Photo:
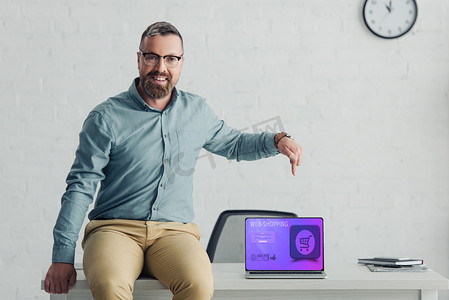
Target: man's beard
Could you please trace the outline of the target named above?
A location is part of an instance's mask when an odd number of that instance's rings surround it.
[[[161,73],[157,71],[153,71],[149,73],[143,78],[141,78],[142,82],[142,86],[143,88],[150,98],[155,99],[160,99],[170,95],[176,83],[173,83],[171,75],[166,73]],[[167,85],[160,85],[153,83],[152,77],[156,77],[161,76],[166,77],[167,81]]]

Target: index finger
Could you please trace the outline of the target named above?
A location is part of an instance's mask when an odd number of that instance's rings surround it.
[[[50,293],[50,283],[48,279],[46,278],[44,282],[44,290],[48,293]]]
[[[297,164],[297,166],[299,166],[302,160],[303,151],[301,146],[299,146],[299,156]]]

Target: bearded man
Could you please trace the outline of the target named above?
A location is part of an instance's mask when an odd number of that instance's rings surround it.
[[[45,280],[45,290],[49,293],[67,293],[76,282],[76,272],[73,266],[75,253],[76,241],[89,205],[93,201],[99,181],[100,187],[94,207],[88,216],[90,220],[85,229],[82,244],[84,250],[83,268],[95,300],[131,299],[135,280],[143,273],[155,277],[171,290],[174,299],[210,299],[213,294],[213,279],[210,261],[199,241],[201,235],[197,224],[193,223],[193,171],[201,148],[230,159],[243,160],[255,160],[282,153],[290,159],[293,175],[301,160],[302,150],[286,133],[269,133],[253,134],[243,133],[229,127],[215,115],[202,97],[176,89],[184,60],[184,50],[182,36],[174,26],[166,22],[158,22],[151,25],[143,32],[137,58],[139,77],[133,80],[129,90],[110,98],[92,110],[83,124],[75,159],[67,178],[67,188],[61,199],[62,204],[54,230],[54,241],[51,265]]]

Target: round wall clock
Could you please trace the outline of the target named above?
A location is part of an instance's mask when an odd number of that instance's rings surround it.
[[[407,33],[413,26],[417,18],[418,9],[415,0],[366,0],[363,9],[363,17],[366,25],[372,33],[380,37],[388,39],[397,38]]]

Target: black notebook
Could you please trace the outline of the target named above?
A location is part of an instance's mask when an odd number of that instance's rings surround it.
[[[424,260],[420,259],[416,259],[400,257],[374,257],[372,258],[364,258],[358,259],[358,263],[361,264],[368,264],[386,266],[405,266],[418,265],[422,265]]]

